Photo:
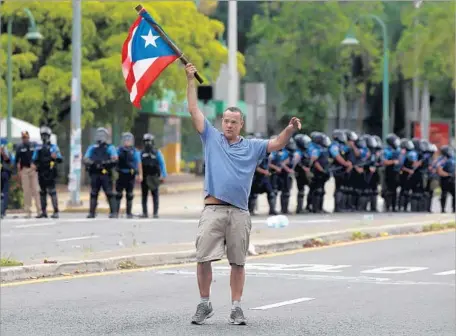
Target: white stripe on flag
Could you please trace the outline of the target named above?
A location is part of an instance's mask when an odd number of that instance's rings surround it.
[[[140,81],[144,74],[153,64],[158,58],[159,57],[155,57],[153,58],[149,58],[141,60],[138,61],[133,64],[133,72],[135,79],[135,81],[133,85],[131,90],[130,97],[131,102],[133,102],[138,94],[137,89],[137,83]]]

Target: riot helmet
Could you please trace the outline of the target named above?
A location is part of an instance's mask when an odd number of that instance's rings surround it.
[[[295,137],[295,141],[298,148],[301,150],[306,151],[309,146],[312,140],[311,139],[308,135],[304,134],[297,134]]]
[[[310,134],[311,141],[315,143],[316,144],[320,144],[322,139],[322,136],[321,138],[322,133],[317,131],[315,131]]]
[[[341,130],[337,129],[333,131],[332,137],[334,141],[336,141],[341,144],[345,144],[347,141],[347,136],[346,132],[345,132]]]
[[[107,143],[108,139],[108,132],[106,128],[100,127],[96,130],[95,137],[95,141],[99,144]]]
[[[291,152],[297,151],[296,150],[297,148],[295,140],[291,137],[288,142],[286,146],[285,145],[285,149]]]
[[[377,145],[375,148],[377,150],[381,150],[383,147],[383,143],[380,137],[376,135],[373,136],[376,141]]]
[[[430,145],[429,141],[425,140],[426,139],[421,139],[420,141],[420,145],[423,153],[430,153]]]
[[[367,147],[366,139],[363,137],[362,137],[355,140],[355,144],[358,149],[365,148]]]
[[[50,128],[47,126],[42,126],[40,129],[40,133],[43,144],[47,144],[50,143],[51,136],[52,132]]]
[[[123,146],[130,147],[134,146],[134,137],[132,133],[128,132],[124,132],[121,137]]]
[[[441,154],[447,158],[451,158],[454,157],[454,149],[447,145],[445,145],[440,148],[440,150]]]
[[[428,152],[432,154],[436,153],[437,151],[437,146],[434,144],[430,143],[429,146]]]
[[[389,134],[386,139],[386,143],[394,149],[398,149],[400,147],[401,143],[400,139],[399,138],[396,134]]]
[[[413,137],[412,142],[414,146],[414,148],[418,153],[422,153],[424,151],[424,147],[421,140],[418,138],[414,138]]]
[[[147,133],[143,135],[143,141],[145,148],[149,149],[153,148],[155,144],[154,141],[154,136],[152,135],[153,134]]]
[[[377,147],[377,142],[375,138],[373,136],[366,134],[361,137],[361,139],[365,141],[366,145],[369,150],[374,151]]]
[[[322,139],[321,141],[321,145],[326,148],[327,148],[331,145],[331,141],[329,137],[325,134],[321,134]]]
[[[356,141],[360,138],[359,137],[356,132],[350,130],[346,130],[346,134],[348,142],[349,141]]]
[[[406,151],[410,151],[414,149],[414,145],[412,141],[408,139],[404,138],[402,140],[401,138],[400,145],[401,149],[405,149]]]

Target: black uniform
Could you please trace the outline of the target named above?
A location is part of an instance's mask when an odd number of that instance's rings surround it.
[[[145,134],[143,138],[144,145],[144,149],[141,153],[141,159],[143,174],[142,184],[141,182],[143,218],[148,218],[148,210],[147,203],[149,190],[151,194],[153,202],[153,215],[156,219],[158,217],[159,201],[159,187],[161,182],[160,180],[163,173],[160,162],[161,162],[161,153],[155,148],[154,141],[154,137],[150,134]]]
[[[106,143],[107,134],[107,130],[103,129],[99,129],[97,132],[101,133],[101,138],[97,140],[98,143],[89,147],[85,155],[84,161],[86,165],[86,168],[90,175],[91,186],[90,199],[90,210],[87,218],[95,218],[98,196],[101,188],[102,188],[107,198],[110,208],[110,218],[114,218],[116,208],[115,201],[115,197],[112,186],[113,182],[112,177],[112,170],[116,164],[117,160],[117,153],[114,146]]]
[[[440,179],[441,191],[442,189],[441,198],[441,209],[442,213],[445,212],[447,197],[449,193],[452,197],[452,211],[454,212],[456,211],[455,178],[455,163],[454,150],[447,146],[441,147],[441,153],[445,156],[445,160],[442,164],[442,170],[450,175],[448,176],[441,176]]]
[[[382,196],[385,202],[385,211],[396,211],[397,199],[397,189],[399,185],[399,181],[400,163],[396,164],[392,163],[387,165],[384,161],[400,161],[400,140],[395,134],[391,134],[387,136],[386,141],[387,145],[383,153],[383,163],[385,176],[384,180],[384,184],[382,187]]]
[[[312,194],[312,212],[316,213],[320,213],[324,212],[323,207],[325,191],[325,183],[330,179],[329,168],[331,163],[328,148],[331,142],[329,138],[323,134],[318,134],[311,140],[320,147],[318,158],[312,164],[311,169],[313,176],[310,185],[310,191]],[[319,165],[321,167],[316,167]]]
[[[311,158],[308,152],[308,148],[311,142],[311,140],[309,136],[303,134],[299,134],[295,136],[296,144],[298,148],[299,152],[299,161],[294,168],[297,187],[298,191],[297,198],[297,206],[296,213],[298,214],[304,212],[303,207],[305,192],[305,185],[310,189],[310,172]],[[306,211],[310,211],[310,203],[308,200],[306,208]],[[310,191],[307,192],[310,194]],[[309,172],[305,171],[308,170]]]
[[[40,188],[40,197],[42,212],[39,218],[47,218],[47,194],[50,195],[52,204],[54,211],[52,218],[58,218],[59,216],[58,202],[56,188],[56,182],[58,175],[57,165],[63,161],[60,151],[57,145],[50,143],[51,131],[48,127],[42,127],[41,132],[42,140],[42,144],[37,146],[31,160],[37,168],[38,176],[38,180]]]
[[[116,182],[116,190],[117,208],[116,213],[119,214],[121,200],[123,195],[124,190],[126,194],[126,213],[128,218],[132,218],[132,204],[134,196],[133,191],[134,193],[135,179],[138,172],[138,166],[139,160],[136,156],[137,151],[133,146],[127,147],[122,146],[118,150],[118,164],[117,168],[119,173],[118,178]]]
[[[413,185],[413,181],[412,179],[413,173],[410,173],[404,170],[404,168],[412,170],[416,169],[415,168],[415,163],[418,159],[418,155],[414,148],[412,141],[404,139],[402,143],[402,147],[407,151],[403,155],[402,162],[403,160],[399,181],[401,189],[399,196],[399,208],[404,211],[408,211],[408,206],[410,202],[410,198]]]
[[[1,210],[0,217],[2,218],[6,215],[6,211],[8,206],[9,192],[9,181],[11,177],[12,173],[12,167],[13,169],[11,157],[8,151],[4,145],[1,145],[2,152],[0,155],[1,177]]]
[[[271,181],[269,176],[257,171],[255,171],[252,182],[251,190],[249,196],[249,204],[248,204],[251,215],[255,214],[256,203],[259,194],[266,193],[268,201],[269,207],[269,215],[276,215],[275,208],[275,194],[272,186]],[[258,167],[268,171],[269,159],[270,158],[266,157],[259,163]]]

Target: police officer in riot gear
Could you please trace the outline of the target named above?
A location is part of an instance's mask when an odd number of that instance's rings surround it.
[[[355,190],[355,186],[357,182],[356,177],[356,173],[354,169],[350,169],[347,173],[345,182],[347,187],[345,191],[344,208],[347,211],[352,211],[356,210],[357,198],[357,194]],[[345,130],[347,137],[347,145],[346,160],[351,162],[354,167],[360,155],[359,149],[357,147],[355,143],[358,139],[358,135],[354,132],[350,130]]]
[[[297,206],[296,213],[298,214],[304,212],[303,207],[305,192],[305,186],[309,187],[308,195],[310,192],[310,184],[311,178],[310,169],[311,159],[309,151],[309,148],[312,141],[308,135],[304,134],[297,134],[294,139],[296,143],[297,149],[297,156],[294,168],[297,187],[298,191],[297,198]],[[311,203],[307,202],[306,210],[310,212],[310,204]]]
[[[87,218],[95,218],[98,196],[101,188],[102,188],[107,198],[110,208],[110,218],[115,218],[116,204],[112,186],[112,170],[117,163],[118,159],[117,153],[115,148],[112,144],[108,144],[108,131],[104,128],[99,128],[97,129],[95,137],[96,143],[90,146],[87,150],[84,157],[84,161],[86,168],[90,175],[91,184],[90,201],[90,209]]]
[[[290,138],[282,153],[281,162],[281,167],[282,169],[279,175],[280,183],[280,189],[281,195],[280,199],[281,205],[281,214],[288,214],[290,213],[288,209],[289,203],[289,198],[290,198],[293,179],[292,177],[294,173],[293,169],[294,161],[294,156],[297,148],[294,139]]]
[[[311,153],[312,164],[311,169],[313,175],[310,186],[312,202],[312,213],[321,213],[325,212],[323,209],[325,190],[325,183],[329,180],[330,176],[329,170],[330,164],[330,160],[328,148],[331,144],[331,141],[328,136],[322,133],[316,133],[312,139],[312,140],[319,148]],[[312,158],[318,155],[317,159],[313,162]]]
[[[272,186],[270,177],[271,173],[269,170],[269,157],[268,155],[261,159],[255,171],[252,181],[251,191],[250,192],[248,202],[249,211],[251,215],[255,215],[255,211],[257,204],[258,195],[266,192],[269,206],[269,215],[276,215],[275,208],[275,193]],[[255,138],[260,139],[263,137],[260,133],[256,133],[254,136],[252,135],[246,137],[247,139],[251,139]]]
[[[354,186],[354,190],[352,204],[354,210],[361,211],[365,211],[367,204],[369,195],[368,188],[368,184],[366,180],[365,168],[370,165],[370,153],[367,147],[366,137],[362,137],[355,140],[355,145],[359,152],[359,155],[355,157],[354,169],[352,173]]]
[[[383,166],[383,145],[382,141],[379,136],[373,136],[375,142],[375,146],[373,149],[373,154],[372,159],[374,162],[373,167],[375,168],[372,175],[370,186],[371,193],[370,204],[370,212],[377,212],[378,210],[377,202],[379,193],[378,188],[380,184],[381,180],[381,170]]]
[[[129,132],[122,133],[122,145],[118,149],[118,164],[117,169],[119,173],[116,183],[116,197],[117,201],[116,206],[117,206],[116,213],[118,215],[120,211],[120,206],[124,189],[126,194],[126,214],[129,219],[133,218],[132,209],[134,194],[135,179],[142,183],[143,172],[142,174],[141,156],[140,152],[134,147],[134,136]]]
[[[140,152],[143,175],[141,186],[142,196],[142,209],[143,211],[142,218],[148,218],[148,209],[147,204],[149,191],[151,192],[153,201],[153,214],[154,218],[158,218],[159,198],[159,186],[167,175],[165,163],[163,156],[160,150],[156,149],[155,146],[154,136],[148,133],[143,136],[144,149]]]
[[[401,156],[400,141],[398,136],[394,134],[389,134],[386,139],[386,146],[383,152],[383,165],[385,168],[385,175],[384,184],[382,187],[382,196],[385,202],[385,211],[391,211],[395,212],[397,204],[397,189],[399,185],[400,157]]]
[[[429,144],[428,148],[426,153],[429,155],[429,163],[427,167],[427,177],[428,175],[427,181],[424,192],[425,205],[424,209],[428,212],[432,212],[432,203],[434,192],[434,190],[438,187],[439,183],[439,176],[437,173],[437,169],[440,164],[441,159],[437,154],[437,148],[435,144]]]
[[[59,148],[56,144],[51,144],[51,136],[52,132],[50,128],[44,125],[40,130],[42,143],[36,147],[32,157],[33,164],[38,173],[38,180],[40,188],[41,214],[36,218],[47,218],[47,194],[50,195],[52,204],[54,211],[52,218],[59,218],[59,212],[56,188],[56,181],[58,174],[57,165],[63,161]]]
[[[456,175],[455,168],[455,158],[454,149],[446,145],[441,147],[440,151],[444,159],[441,163],[440,167],[438,167],[437,172],[440,177],[440,183],[442,192],[441,195],[441,211],[443,214],[446,210],[446,202],[449,193],[452,197],[452,211],[456,213],[456,206],[455,183],[455,179]]]
[[[368,204],[370,207],[370,212],[377,212],[377,207],[378,185],[379,177],[377,169],[378,156],[377,151],[379,146],[375,137],[370,135],[365,135],[361,138],[365,139],[368,151],[367,157],[366,164],[364,168],[364,177],[365,187],[363,191],[363,196],[367,198],[363,201],[366,203],[361,204],[362,208],[361,211],[367,211]]]
[[[282,173],[283,168],[282,167],[282,163],[286,154],[284,153],[284,149],[278,150],[280,151],[272,152],[269,156],[269,169],[271,174],[270,179],[274,193],[271,202],[272,210],[273,210],[272,214],[276,214],[275,206],[278,194],[278,193],[282,188],[282,180],[280,177]],[[277,137],[275,134],[271,139]]]
[[[346,146],[347,138],[346,132],[337,129],[334,130],[332,135],[333,141],[329,148],[329,154],[331,159],[333,163],[331,169],[335,182],[335,186],[334,201],[335,203],[334,212],[340,212],[344,210],[344,192],[345,194],[347,189],[346,180],[346,175],[352,168],[352,163],[345,159],[347,150]]]
[[[0,218],[3,219],[6,215],[6,211],[8,206],[9,192],[9,181],[11,177],[13,171],[14,163],[14,158],[9,152],[7,148],[7,143],[6,139],[1,139],[0,148],[0,156],[1,178],[1,209]]]
[[[404,211],[408,211],[408,206],[410,202],[410,195],[412,188],[412,177],[414,173],[417,166],[418,160],[418,154],[414,149],[414,145],[412,141],[407,139],[401,139],[401,148],[403,149],[403,153],[401,170],[399,180],[400,186],[401,188],[399,196],[399,209]]]
[[[427,149],[427,142],[421,140],[417,138],[413,138],[412,141],[415,150],[417,154],[417,162],[414,168],[414,172],[410,178],[411,190],[411,212],[418,212],[424,210],[424,184],[425,172],[423,169],[427,161],[427,155],[424,153]]]

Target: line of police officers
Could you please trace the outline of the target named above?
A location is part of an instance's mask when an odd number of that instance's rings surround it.
[[[132,204],[135,181],[141,181],[143,218],[148,218],[147,202],[149,191],[153,196],[153,217],[158,218],[159,194],[159,186],[167,175],[163,154],[155,147],[153,134],[145,134],[143,138],[144,149],[140,152],[134,147],[134,136],[130,133],[123,133],[122,138],[122,145],[117,149],[112,145],[107,143],[108,131],[104,128],[99,128],[96,133],[96,144],[90,146],[85,154],[84,161],[91,180],[90,207],[88,218],[95,218],[98,197],[101,187],[106,194],[110,207],[110,218],[118,218],[121,200],[125,190],[126,198],[126,210],[127,218],[132,218]],[[1,179],[1,219],[5,216],[8,205],[9,191],[9,181],[16,165],[23,184],[25,204],[27,217],[31,217],[31,199],[35,191],[34,180],[38,179],[40,199],[40,207],[36,218],[47,218],[47,195],[50,196],[54,212],[51,218],[59,218],[59,212],[56,185],[58,174],[57,165],[63,161],[59,147],[55,144],[51,144],[51,129],[44,125],[40,130],[42,144],[36,144],[29,141],[29,136],[27,132],[22,132],[23,143],[16,148],[16,156],[8,152],[6,140],[2,140],[0,147]],[[116,182],[116,193],[113,192],[113,171],[116,167],[118,174]]]
[[[276,204],[280,193],[280,213],[289,214],[289,200],[294,176],[298,190],[296,214],[308,212],[317,213],[324,213],[323,207],[326,183],[333,175],[335,183],[334,202],[334,212],[372,211],[378,212],[377,202],[380,188],[384,204],[384,211],[398,211],[431,212],[434,191],[440,183],[441,191],[441,211],[445,212],[448,193],[452,195],[452,208],[454,213],[456,204],[455,193],[455,157],[453,148],[444,145],[438,151],[435,145],[421,139],[401,139],[395,134],[388,135],[384,145],[379,137],[366,134],[361,136],[350,130],[336,130],[332,133],[332,141],[325,133],[313,132],[309,135],[303,134],[296,134],[283,150],[271,153],[260,162],[254,175],[249,200],[249,211],[255,215],[258,194],[267,193],[270,215],[277,215]],[[305,209],[304,200],[306,186],[308,190]],[[260,134],[247,136],[261,138]]]
[[[126,218],[133,218],[132,209],[135,181],[141,182],[143,219],[148,217],[148,209],[147,204],[149,192],[151,193],[153,201],[153,217],[158,219],[159,195],[159,186],[167,176],[165,163],[162,153],[155,147],[154,136],[150,134],[144,134],[143,139],[144,150],[138,151],[134,146],[134,136],[128,132],[122,134],[122,145],[116,149],[112,144],[108,144],[108,131],[104,128],[98,128],[95,137],[96,143],[90,146],[85,153],[84,162],[90,175],[91,186],[90,199],[90,207],[88,218],[95,218],[99,192],[103,189],[110,207],[110,218],[118,218],[121,201],[125,191],[126,205]],[[118,174],[115,187],[115,192],[113,192],[113,171],[116,167]]]

